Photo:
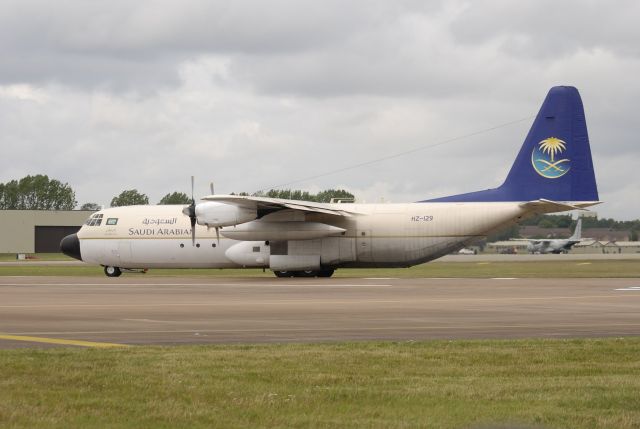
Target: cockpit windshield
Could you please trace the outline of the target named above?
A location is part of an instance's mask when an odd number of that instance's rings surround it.
[[[100,226],[102,222],[103,216],[103,214],[98,213],[94,214],[89,218],[88,218],[84,225],[91,226]]]

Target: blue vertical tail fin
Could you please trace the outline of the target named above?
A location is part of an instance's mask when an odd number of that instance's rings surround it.
[[[428,200],[430,202],[475,202],[548,200],[566,202],[598,202],[598,194],[582,101],[577,89],[569,86],[559,86],[551,88],[528,134],[504,183],[498,188]]]

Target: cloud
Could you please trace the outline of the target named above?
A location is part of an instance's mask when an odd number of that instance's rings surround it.
[[[614,8],[595,1],[560,4],[544,2],[521,4],[497,1],[387,2],[383,1],[329,2],[207,2],[115,1],[106,6],[91,2],[7,2],[0,18],[0,130],[0,182],[42,172],[72,185],[80,202],[93,201],[106,204],[123,189],[138,188],[155,202],[169,191],[189,191],[189,175],[197,176],[197,194],[206,194],[209,181],[215,181],[217,192],[252,191],[282,184],[313,190],[346,186],[368,201],[410,201],[497,186],[502,182],[530,126],[530,119],[395,158],[391,156],[535,115],[549,87],[562,83],[579,87],[585,106],[601,197],[608,202],[596,209],[602,215],[628,219],[640,217],[639,189],[633,173],[640,161],[636,140],[636,101],[640,96],[640,59],[637,54],[638,30],[629,17],[638,15],[636,3],[622,1]]]
[[[640,5],[632,0],[622,0],[612,5],[599,0],[574,0],[559,2],[548,0],[532,2],[513,2],[506,0],[489,0],[480,2],[469,2],[451,25],[451,31],[457,41],[466,45],[474,45],[483,44],[490,40],[496,41],[501,49],[508,55],[537,60],[546,59],[555,59],[573,55],[579,51],[602,50],[610,51],[621,56],[640,56],[640,49],[636,42],[640,36],[640,29],[634,23],[640,11]]]

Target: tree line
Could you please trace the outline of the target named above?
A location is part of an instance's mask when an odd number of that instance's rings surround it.
[[[46,175],[29,175],[18,180],[12,180],[6,183],[0,183],[0,210],[73,210],[78,204],[73,189],[67,184],[55,179],[51,179]],[[256,196],[320,202],[329,202],[332,198],[353,199],[354,195],[343,189],[328,189],[315,194],[300,190],[278,190],[272,189],[266,192],[249,193],[241,192],[236,195]],[[119,195],[113,197],[110,203],[111,207],[134,205],[149,205],[149,197],[136,189],[123,190]],[[159,200],[158,204],[190,204],[191,198],[185,193],[176,191],[168,193]],[[79,207],[83,210],[99,210],[102,206],[93,202],[86,202]]]
[[[520,227],[525,226],[536,226],[547,229],[552,228],[570,228],[573,232],[577,223],[577,219],[573,219],[571,215],[537,215],[509,228],[490,235],[486,241],[498,241],[507,240],[511,238],[520,238]],[[612,230],[631,231],[630,240],[637,241],[640,234],[640,219],[629,221],[618,221],[611,218],[582,217],[582,230],[592,228],[607,228]]]
[[[0,183],[0,209],[5,210],[15,209],[20,210],[73,210],[77,205],[75,193],[69,184],[50,178],[46,175],[29,175],[17,180],[12,180],[6,183]],[[238,195],[309,201],[326,203],[335,198],[346,200],[354,199],[354,195],[343,189],[330,189],[321,191],[315,194],[307,191],[290,189],[282,190],[272,189],[251,194],[244,192],[231,195]],[[569,228],[574,229],[577,221],[573,219],[571,215],[541,215],[525,220],[519,224],[495,234],[491,238],[495,240],[500,240],[519,237],[519,226],[535,225],[543,228]],[[613,230],[625,230],[632,231],[632,237],[637,237],[640,230],[640,219],[629,221],[617,221],[611,218],[583,217],[583,228],[609,228]],[[118,195],[112,198],[110,206],[115,207],[131,205],[149,205],[149,197],[136,189],[124,190]],[[191,198],[185,193],[176,191],[168,193],[159,200],[158,204],[190,204]],[[84,210],[99,210],[101,206],[91,201],[80,206]]]
[[[63,183],[55,179],[51,179],[46,175],[29,175],[19,180],[12,180],[6,183],[0,183],[0,209],[41,210],[71,210],[76,207],[77,203],[75,197],[75,193],[67,183]]]
[[[572,215],[539,215],[521,222],[521,226],[537,226],[543,228],[569,228],[574,229],[577,220],[572,219]],[[614,230],[623,230],[640,231],[640,219],[629,221],[618,221],[610,218],[582,217],[582,228],[608,228]]]
[[[244,192],[236,193],[232,191],[231,195],[263,197],[285,199],[298,200],[329,203],[332,199],[352,200],[355,198],[353,194],[343,189],[330,189],[321,191],[316,194],[300,190],[278,190],[272,189],[266,192],[258,192],[251,194]],[[120,195],[113,198],[111,202],[111,207],[131,205],[144,205],[149,204],[149,199],[147,195],[138,191],[137,189],[123,191]],[[188,204],[192,201],[189,196],[181,192],[167,193],[157,204]]]

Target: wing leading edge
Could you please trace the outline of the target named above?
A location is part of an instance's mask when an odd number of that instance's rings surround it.
[[[211,195],[202,198],[202,200],[235,205],[247,208],[255,209],[260,213],[268,213],[286,209],[291,209],[305,212],[318,213],[347,217],[362,214],[362,213],[349,209],[335,208],[336,204],[319,203],[304,201],[248,196],[226,195]]]

